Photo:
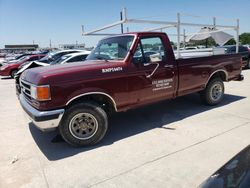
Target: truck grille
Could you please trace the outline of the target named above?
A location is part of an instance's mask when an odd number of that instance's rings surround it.
[[[20,79],[20,83],[21,91],[25,96],[27,98],[30,100],[31,100],[31,84]]]

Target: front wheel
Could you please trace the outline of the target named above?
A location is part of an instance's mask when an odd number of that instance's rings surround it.
[[[82,146],[93,145],[99,142],[105,135],[108,128],[108,120],[106,112],[100,107],[97,105],[89,103],[84,103],[80,104],[77,104],[72,106],[68,109],[66,110],[63,118],[60,124],[59,129],[60,133],[64,139],[65,141],[74,146]]]
[[[14,78],[17,72],[17,70],[13,70],[10,75],[11,75],[12,78]]]
[[[224,85],[223,81],[219,78],[215,78],[210,81],[209,82],[206,87],[200,94],[202,102],[207,105],[215,105],[219,104],[222,100],[224,95]]]

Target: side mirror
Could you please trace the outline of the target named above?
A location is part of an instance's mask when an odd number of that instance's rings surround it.
[[[149,55],[150,63],[154,63],[152,64],[157,63],[158,63],[162,61],[162,57],[160,53],[156,53],[156,54]]]

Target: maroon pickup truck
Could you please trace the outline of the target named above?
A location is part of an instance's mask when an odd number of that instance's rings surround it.
[[[85,63],[75,63],[60,65],[36,68],[25,71],[21,76],[20,83],[21,87],[20,102],[24,110],[35,125],[43,131],[58,128],[63,138],[70,144],[76,146],[93,145],[100,141],[104,136],[108,128],[108,116],[113,112],[119,112],[167,99],[173,99],[177,97],[196,92],[199,92],[203,102],[208,105],[215,105],[221,102],[224,92],[224,86],[223,82],[234,80],[243,80],[241,73],[241,56],[237,54],[231,55],[219,55],[208,57],[201,57],[186,59],[180,59],[176,60],[169,40],[165,33],[155,32],[138,32],[109,37],[100,41],[97,46],[86,59]]]

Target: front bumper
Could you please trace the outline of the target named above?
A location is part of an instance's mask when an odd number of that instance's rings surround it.
[[[22,107],[28,116],[28,117],[33,123],[36,127],[43,131],[49,131],[54,129],[58,127],[64,113],[64,109],[60,109],[48,111],[39,111],[30,105],[26,100],[22,94],[20,94],[19,99]]]

